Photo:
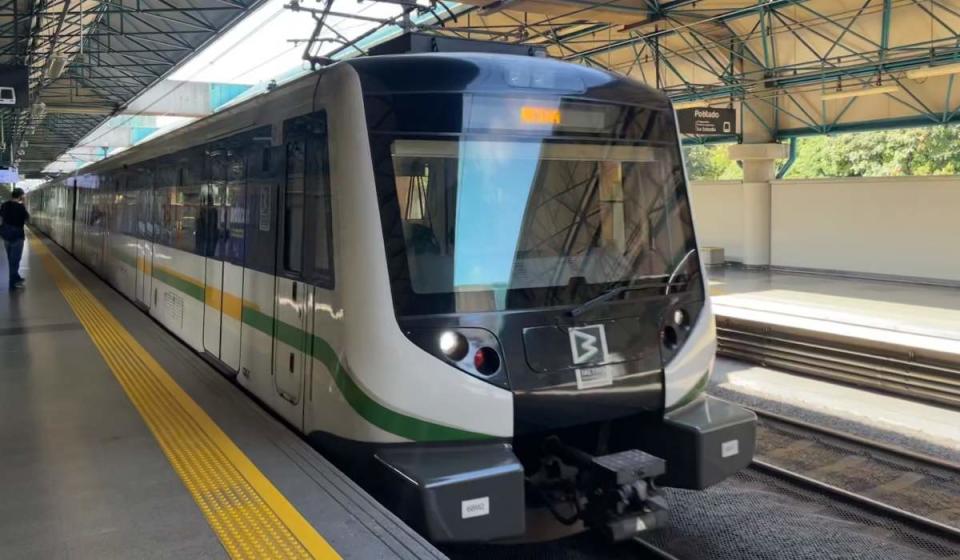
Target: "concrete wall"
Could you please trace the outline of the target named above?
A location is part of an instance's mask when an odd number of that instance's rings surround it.
[[[775,266],[943,280],[960,282],[960,177],[901,177],[897,178],[855,178],[777,181],[772,183],[771,210],[771,265]],[[742,194],[737,183],[695,183],[692,187],[696,225],[701,246],[722,246],[727,250],[728,260],[737,261],[743,242],[742,224],[743,216]]]
[[[743,188],[740,181],[716,181],[714,182],[694,182],[691,186],[696,233],[701,246],[724,247],[726,260],[741,263],[743,256]]]

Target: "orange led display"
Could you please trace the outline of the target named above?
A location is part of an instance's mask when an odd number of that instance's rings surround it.
[[[521,106],[520,119],[522,123],[529,124],[546,124],[557,125],[561,124],[561,115],[559,109],[531,106]]]

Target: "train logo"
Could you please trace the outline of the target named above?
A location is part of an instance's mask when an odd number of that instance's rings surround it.
[[[607,361],[608,352],[604,324],[579,327],[573,327],[569,329],[571,351],[574,365],[578,365],[590,363],[602,363]]]

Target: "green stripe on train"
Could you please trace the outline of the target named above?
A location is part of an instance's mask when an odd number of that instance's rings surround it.
[[[179,277],[167,272],[161,268],[154,266],[152,269],[152,276],[177,289],[189,296],[201,302],[205,302],[205,288],[195,283]]]
[[[386,431],[407,439],[424,442],[489,440],[496,436],[462,430],[412,417],[390,409],[375,400],[364,392],[328,342],[319,336],[312,336],[312,344],[308,345],[309,336],[302,330],[244,305],[241,312],[242,322],[272,337],[276,328],[276,337],[286,344],[317,359],[327,368],[344,398],[359,415],[372,424]],[[171,274],[155,266],[151,269],[154,277],[201,302],[205,302],[205,290],[203,286]],[[114,255],[136,269],[136,259],[119,252]]]
[[[201,302],[205,302],[205,291],[203,287],[195,283],[171,274],[157,266],[152,266],[152,276],[177,289],[189,296]],[[137,270],[137,259],[128,255],[121,251],[114,254],[120,261]]]
[[[308,349],[308,337],[304,331],[281,321],[276,321],[270,316],[244,305],[242,315],[244,323],[272,337],[275,329],[277,338],[286,344],[319,360],[330,373],[342,395],[348,403],[359,415],[372,424],[386,431],[410,440],[425,442],[486,440],[494,437],[489,435],[457,429],[402,414],[388,408],[367,395],[356,382],[346,366],[341,362],[336,352],[326,340],[318,336],[312,336],[312,343]]]

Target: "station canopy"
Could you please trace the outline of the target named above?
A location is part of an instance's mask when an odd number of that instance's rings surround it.
[[[680,106],[734,107],[741,115],[759,120],[772,139],[837,132],[955,122],[960,108],[960,87],[953,86],[960,67],[960,1],[949,0],[621,0],[464,0],[471,9],[443,27],[443,33],[546,46],[551,56],[613,71],[661,88]]]
[[[736,109],[739,118],[759,122],[768,140],[858,130],[951,123],[960,118],[960,87],[953,86],[960,67],[960,0],[464,0],[458,3],[435,0],[286,0],[286,8],[316,26],[312,34],[287,38],[303,46],[303,56],[315,66],[365,53],[371,45],[406,31],[544,47],[550,56],[619,73],[666,91],[678,108],[711,106]],[[1,109],[6,129],[0,163],[19,158],[21,170],[36,173],[108,117],[129,107],[131,101],[256,5],[258,0],[53,0],[14,0],[0,11],[4,62],[29,66],[31,106]],[[696,138],[691,141],[744,141],[742,126],[728,134]],[[390,6],[390,10],[370,10],[371,6]]]
[[[258,4],[259,0],[8,0],[0,6],[0,62],[3,71],[15,73],[18,68],[25,73],[28,89],[15,106],[0,105],[3,130],[0,154],[0,166],[18,165],[21,175],[35,175],[101,123],[149,87],[158,82],[182,61],[215,38]]]

